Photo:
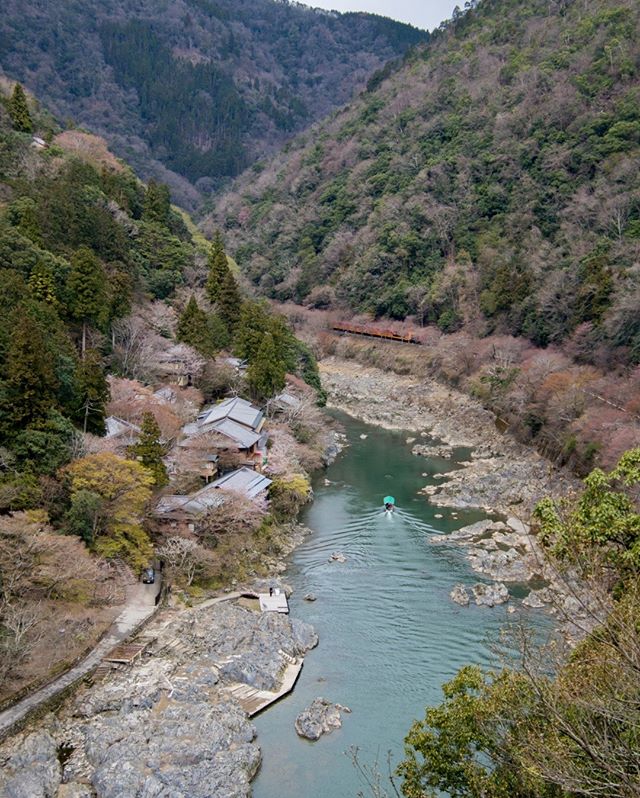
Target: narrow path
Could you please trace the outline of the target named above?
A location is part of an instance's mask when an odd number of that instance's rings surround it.
[[[160,590],[161,584],[158,580],[155,584],[149,585],[138,583],[132,586],[128,592],[127,602],[123,610],[113,623],[108,633],[84,659],[54,681],[26,697],[7,709],[0,713],[0,739],[7,735],[14,726],[21,721],[33,710],[56,695],[88,673],[99,664],[103,657],[119,643],[131,635],[156,609],[155,598]]]

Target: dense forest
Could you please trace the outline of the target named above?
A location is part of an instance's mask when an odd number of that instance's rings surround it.
[[[301,129],[351,98],[355,89],[363,86],[371,72],[428,36],[425,32],[397,22],[370,14],[324,12],[293,3],[268,0],[173,0],[161,3],[118,0],[72,4],[59,0],[45,4],[8,0],[0,17],[0,67],[35,91],[61,119],[69,118],[101,135],[145,177],[154,177],[170,185],[173,195],[183,206],[193,208],[205,194]]]
[[[539,346],[567,344],[587,362],[634,364],[640,362],[640,276],[637,269],[640,240],[640,8],[634,0],[562,2],[542,0],[484,0],[435,33],[429,43],[414,50],[406,61],[373,75],[367,89],[355,102],[303,135],[267,164],[246,173],[221,197],[205,226],[222,225],[241,268],[267,296],[320,308],[340,308],[434,325],[447,334],[461,329],[480,337],[492,333],[520,336]]]

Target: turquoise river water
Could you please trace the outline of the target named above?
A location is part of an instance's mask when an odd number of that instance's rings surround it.
[[[403,756],[403,738],[414,719],[423,717],[425,706],[441,702],[441,685],[466,663],[491,664],[489,645],[507,621],[506,608],[458,607],[448,596],[455,583],[483,581],[470,568],[460,547],[431,545],[428,538],[466,525],[487,516],[476,511],[455,511],[434,507],[416,491],[433,481],[432,475],[456,467],[453,461],[415,457],[405,439],[412,433],[382,430],[337,413],[350,445],[314,484],[315,500],[301,519],[313,532],[292,555],[285,579],[294,589],[290,614],[312,624],[320,636],[319,646],[308,655],[294,692],[255,719],[264,762],[254,785],[254,798],[355,798],[366,787],[347,752],[356,745],[360,760],[371,766],[377,759],[385,770],[388,751],[396,762]],[[343,727],[313,743],[299,738],[294,729],[295,717],[318,696],[349,706],[353,714],[343,715]],[[382,496],[395,495],[399,512],[388,518],[382,511]],[[347,561],[343,563],[328,560],[332,552],[343,552]],[[318,599],[312,603],[302,600],[311,591]],[[465,459],[469,450],[458,450],[457,460]]]

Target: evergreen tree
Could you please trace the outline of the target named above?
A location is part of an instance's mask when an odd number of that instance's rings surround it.
[[[83,427],[83,431],[101,435],[105,434],[105,406],[111,396],[99,353],[94,350],[88,350],[76,373],[76,394],[78,402],[77,418]]]
[[[49,410],[56,407],[59,384],[46,333],[33,314],[26,306],[22,305],[17,310],[6,359],[3,403],[5,406],[1,414],[9,424],[5,432],[10,433],[16,428],[21,428],[45,418]]]
[[[208,316],[198,305],[194,295],[192,295],[178,322],[176,336],[178,340],[191,346],[206,356],[215,356],[215,351]]]
[[[141,463],[152,476],[156,487],[162,487],[169,483],[166,468],[162,460],[164,448],[160,441],[161,432],[156,420],[151,412],[144,412],[141,428],[141,432],[138,442],[127,449],[128,455]]]
[[[82,323],[82,353],[84,358],[86,347],[86,335],[87,327],[90,322],[99,323],[104,314],[106,307],[106,277],[102,264],[95,254],[88,247],[80,247],[71,259],[71,270],[67,283],[67,289],[70,296],[69,303],[69,309],[73,318]]]
[[[165,185],[150,179],[145,195],[143,211],[143,221],[154,222],[166,227],[169,221],[170,207],[170,195],[169,188]]]
[[[207,321],[210,338],[214,352],[227,348],[231,341],[229,333],[219,314],[212,313],[207,316]]]
[[[218,307],[219,316],[232,337],[238,325],[242,301],[237,283],[230,270],[227,268],[227,272],[221,284],[217,303]]]
[[[267,332],[264,336],[262,343],[253,362],[249,367],[247,375],[250,388],[254,395],[259,399],[272,397],[285,387],[285,366],[280,356],[272,335]]]
[[[234,344],[234,350],[238,357],[243,358],[250,362],[253,361],[259,350],[265,334],[269,326],[269,318],[267,309],[263,303],[247,301],[242,304]]]
[[[26,95],[21,84],[16,83],[9,101],[8,110],[14,127],[17,131],[31,133],[33,129],[33,123],[29,112]]]
[[[218,301],[223,282],[229,270],[227,258],[224,249],[223,241],[220,231],[216,231],[211,248],[208,263],[209,271],[205,289],[210,302],[214,304]]]
[[[58,303],[54,277],[51,271],[45,264],[39,263],[32,271],[28,281],[28,286],[30,291],[34,298],[51,306],[57,309]]]

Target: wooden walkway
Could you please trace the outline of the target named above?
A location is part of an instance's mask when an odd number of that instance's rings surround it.
[[[249,717],[253,717],[292,691],[298,678],[304,663],[304,658],[293,658],[283,652],[279,652],[288,660],[279,690],[275,691],[260,690],[244,683],[233,683],[225,686],[225,690],[238,702]]]

